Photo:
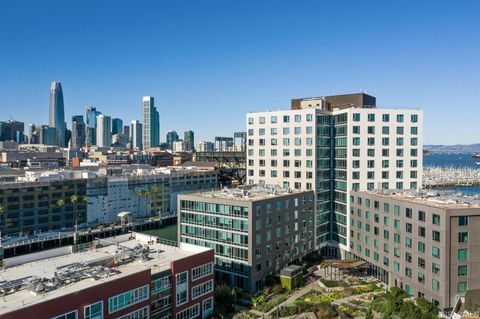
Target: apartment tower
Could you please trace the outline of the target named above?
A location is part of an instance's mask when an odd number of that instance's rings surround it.
[[[147,149],[159,146],[160,129],[159,124],[159,113],[154,105],[154,97],[149,96],[145,96],[143,99],[143,145],[144,149]]]
[[[345,95],[294,99],[291,110],[247,113],[247,184],[266,184],[279,185],[288,189],[314,190],[316,194],[315,237],[316,248],[322,250],[322,254],[333,257],[345,256],[350,248],[350,222],[348,215],[350,204],[350,191],[355,190],[394,189],[416,189],[421,187],[422,173],[422,112],[414,109],[392,109],[376,108],[376,98],[362,93]]]

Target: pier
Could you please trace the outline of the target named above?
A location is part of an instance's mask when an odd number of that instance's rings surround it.
[[[163,225],[176,222],[176,214],[169,214],[158,217],[154,217],[143,219],[136,219],[127,224],[119,224],[99,225],[95,227],[88,227],[77,230],[79,231],[70,230],[42,233],[23,237],[3,238],[0,243],[0,250],[3,250],[3,258],[16,256],[51,248],[70,245],[78,245],[79,247],[100,238],[107,238],[125,234],[131,231],[142,231],[159,228]]]
[[[445,167],[425,167],[423,175],[423,188],[449,187],[464,186],[475,186],[480,185],[480,169],[467,167],[463,168]]]

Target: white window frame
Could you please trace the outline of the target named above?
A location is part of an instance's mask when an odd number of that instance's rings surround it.
[[[183,305],[189,302],[189,270],[175,274],[175,303],[176,307]],[[186,296],[185,301],[184,301],[180,303],[179,302],[178,296],[179,292],[185,292]],[[186,278],[185,282],[179,283],[178,280],[179,276],[184,275],[182,274],[186,274]]]
[[[214,268],[213,262],[209,262],[209,263],[204,264],[194,268],[193,267],[191,271],[192,275],[191,277],[193,282],[194,281],[195,281],[213,274]],[[198,270],[202,270],[204,267],[208,267],[206,266],[210,266],[210,271],[207,273],[203,273],[202,275],[198,276],[194,276],[194,271]]]
[[[181,311],[176,314],[176,319],[190,319],[197,318],[200,314],[200,303],[196,303],[196,304],[188,308]],[[192,310],[192,314],[189,316],[182,317],[182,314],[187,313],[188,313],[189,310]],[[195,308],[196,310],[197,311],[193,312]]]
[[[213,279],[211,279],[200,284],[192,287],[191,290],[191,299],[193,300],[201,297],[213,292],[214,286]],[[194,293],[195,289],[201,289],[199,294]],[[203,287],[211,287],[207,290],[205,289],[208,289]]]
[[[146,306],[131,312],[122,316],[115,318],[118,319],[149,319],[150,317],[150,307],[148,306]],[[141,311],[145,311],[146,309],[146,317],[140,317],[134,315],[136,315]]]
[[[51,318],[52,319],[66,319],[66,316],[71,314],[74,313],[75,315],[74,319],[78,319],[78,310],[75,310],[68,312],[61,315],[56,316]]]
[[[100,303],[101,309],[101,319],[105,318],[104,317],[103,315],[104,309],[103,304],[103,300],[97,302],[95,302],[84,307],[84,319],[98,319],[90,316],[92,315],[89,315],[87,318],[86,312],[87,308],[90,308],[92,306]]]
[[[150,289],[149,284],[129,290],[125,291],[119,294],[112,296],[108,298],[108,310],[109,314],[111,314],[134,305],[150,299]],[[136,290],[137,292],[138,290],[138,298],[132,302],[127,304],[125,302],[123,306],[122,306],[112,309],[111,310],[110,304],[111,300],[127,293],[131,292],[135,295]],[[140,292],[144,291],[146,288],[146,294],[141,296],[140,297]]]

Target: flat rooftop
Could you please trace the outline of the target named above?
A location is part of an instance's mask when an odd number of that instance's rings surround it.
[[[268,199],[282,196],[286,196],[296,194],[308,193],[313,191],[285,189],[279,186],[274,185],[274,186],[267,185],[267,186],[256,186],[247,186],[235,188],[225,188],[220,190],[216,190],[196,192],[186,193],[185,195],[202,197],[203,198],[208,198],[231,199],[242,201],[255,201]]]
[[[450,209],[480,208],[480,195],[468,195],[461,193],[450,191],[414,191],[392,190],[373,190],[369,191],[361,191],[358,193],[365,193],[385,198],[404,201],[408,202],[437,208]]]
[[[50,299],[54,299],[67,294],[106,283],[150,268],[152,274],[170,269],[172,262],[209,249],[206,248],[182,243],[179,247],[156,243],[156,237],[132,232],[134,238],[130,238],[130,234],[99,240],[101,247],[78,253],[65,253],[58,256],[58,252],[72,246],[5,259],[5,264],[11,263],[16,265],[0,270],[0,292],[4,286],[13,283],[20,287],[20,282],[24,283],[22,288],[18,288],[4,295],[0,304],[0,315],[14,310]],[[25,284],[39,278],[52,280],[58,274],[62,277],[62,270],[71,269],[72,266],[85,269],[87,273],[99,274],[99,277],[92,276],[65,284],[61,284],[49,291],[34,294]],[[115,256],[126,256],[135,249],[149,246],[148,259],[137,259],[133,258],[129,262],[121,263],[117,265],[110,265],[104,269],[108,275],[94,266],[105,260],[109,260]]]

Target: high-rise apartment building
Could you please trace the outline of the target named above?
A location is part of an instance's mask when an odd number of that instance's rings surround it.
[[[173,131],[168,131],[166,137],[166,141],[167,147],[169,150],[173,150],[173,146],[175,142],[179,140],[179,137],[176,131],[172,130]]]
[[[86,127],[86,145],[89,146],[97,145],[96,135],[97,121],[97,116],[101,114],[102,113],[98,111],[97,112],[96,107],[91,106],[86,108],[86,115],[85,119]]]
[[[82,115],[76,115],[72,117],[72,130],[71,147],[74,148],[78,148],[82,147],[86,145],[86,126]]]
[[[189,144],[191,149],[194,150],[195,146],[194,132],[190,130],[184,132],[184,141]]]
[[[123,123],[122,119],[118,118],[113,118],[112,121],[112,135],[118,134],[122,134],[123,130]]]
[[[280,185],[284,188],[314,190],[316,194],[316,247],[324,249],[322,253],[331,256],[337,256],[349,251],[350,230],[351,224],[348,215],[350,204],[350,191],[355,190],[384,189],[416,189],[421,187],[422,173],[422,111],[410,109],[380,109],[375,106],[375,98],[362,93],[338,96],[297,99],[292,101],[292,110],[252,113],[247,114],[247,183]]]
[[[62,87],[60,82],[53,81],[51,85],[50,97],[49,112],[49,127],[55,128],[57,136],[57,142],[59,146],[64,147],[66,146],[65,137],[65,132],[66,128],[65,124],[64,107],[64,103]]]
[[[111,123],[111,117],[106,115],[101,114],[97,116],[97,125],[96,134],[97,142],[97,146],[102,147],[110,147],[112,144]]]
[[[143,99],[143,148],[147,149],[159,146],[160,129],[159,120],[159,113],[154,105],[154,97],[149,96],[145,96]]]
[[[143,149],[142,138],[142,134],[143,130],[142,125],[138,120],[133,120],[131,123],[131,136],[132,134],[131,141],[131,146],[133,150],[141,150]]]

